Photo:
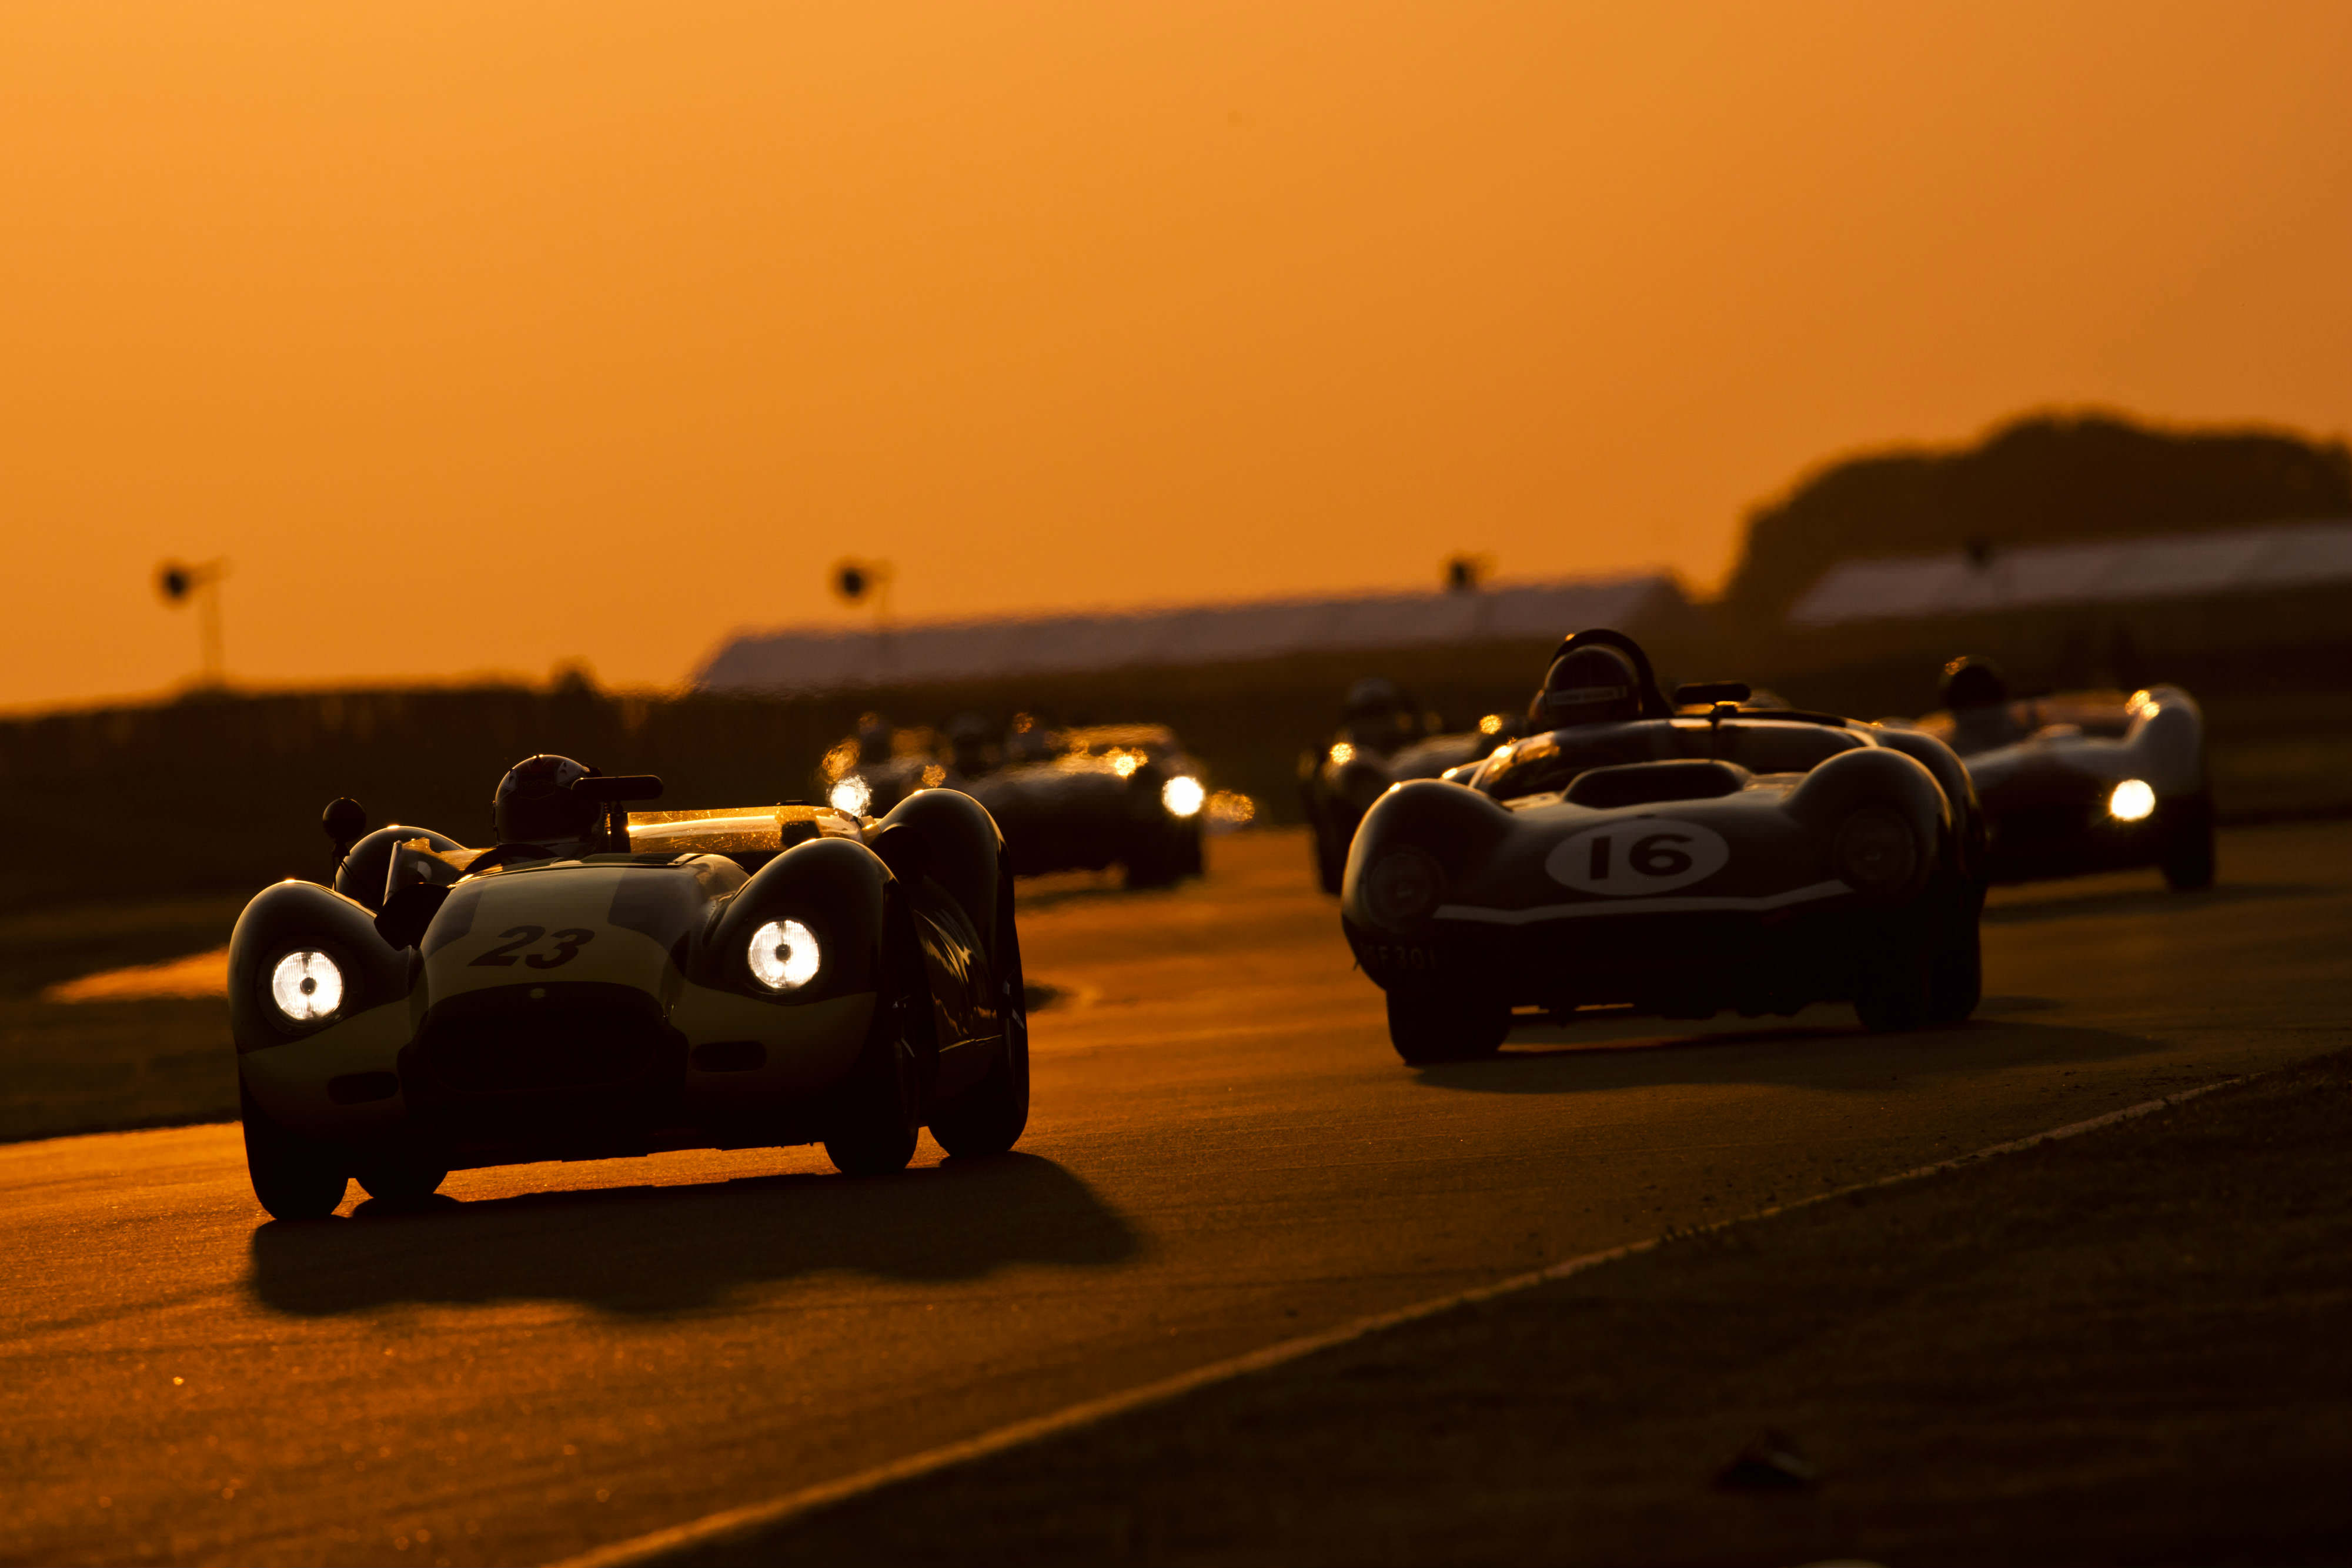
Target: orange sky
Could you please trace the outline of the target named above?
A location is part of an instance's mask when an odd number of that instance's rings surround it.
[[[1671,563],[1705,588],[1727,568],[1742,510],[1828,454],[1893,441],[1959,439],[2026,405],[2105,403],[2171,420],[2274,421],[2337,434],[2352,417],[2352,5],[1654,5],[1325,0],[853,5],[14,0],[0,10],[0,706],[163,689],[194,665],[196,628],[149,586],[159,558],[226,555],[229,668],[257,684],[545,671],[577,655],[615,684],[675,684],[730,627],[840,619],[824,569],[850,552],[895,561],[901,618],[1432,583],[1446,552],[1479,549],[1520,578]]]

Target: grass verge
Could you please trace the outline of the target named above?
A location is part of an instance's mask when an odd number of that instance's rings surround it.
[[[2342,1484],[2352,1439],[2351,1052],[2199,1099],[2170,1111],[1973,1167],[1697,1236],[1537,1290],[1450,1313],[1087,1429],[869,1495],[682,1562],[1340,1563],[1798,1563],[1843,1556],[1905,1563],[2336,1563],[2352,1554],[2352,1496]],[[1820,1473],[1811,1485],[1727,1489],[1723,1469],[1765,1429],[1783,1431]]]

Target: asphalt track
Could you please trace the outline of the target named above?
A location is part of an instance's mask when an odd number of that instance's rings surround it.
[[[1988,1006],[1968,1027],[1901,1038],[1864,1036],[1843,1011],[1694,1028],[1622,1019],[1521,1031],[1502,1061],[1414,1072],[1397,1064],[1294,834],[1222,840],[1206,885],[1139,897],[1071,884],[1029,889],[1023,929],[1032,973],[1071,992],[1035,1024],[1035,1112],[1020,1155],[956,1169],[926,1143],[916,1170],[886,1183],[838,1179],[813,1149],[466,1172],[432,1211],[274,1226],[252,1202],[233,1125],[58,1140],[0,1149],[0,1562],[540,1563],[800,1488],[1318,1329],[1683,1226],[1910,1167],[2346,1043],[2352,975],[2352,824],[2226,834],[2218,890],[2176,897],[2147,873],[1999,892],[1988,917]]]

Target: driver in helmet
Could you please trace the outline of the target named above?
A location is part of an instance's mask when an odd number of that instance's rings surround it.
[[[2012,744],[2024,733],[2011,706],[2009,685],[1999,666],[1987,658],[1964,656],[1950,661],[1943,669],[1938,694],[1952,720],[1952,747],[1964,755]]]
[[[520,858],[510,852],[516,846],[543,849],[550,858],[568,858],[602,851],[605,846],[602,804],[572,790],[573,784],[600,771],[566,757],[540,753],[518,762],[500,779],[493,797],[493,821],[496,842],[506,859]]]
[[[1343,735],[1358,752],[1386,756],[1421,738],[1422,724],[1412,702],[1398,686],[1385,677],[1369,676],[1358,680],[1349,690],[1343,706]]]
[[[1616,646],[1598,643],[1565,648],[1549,667],[1529,709],[1530,722],[1540,731],[1579,725],[1625,722],[1643,716],[1643,676],[1632,657]]]

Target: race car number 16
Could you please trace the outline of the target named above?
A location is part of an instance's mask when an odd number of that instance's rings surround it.
[[[1669,891],[1699,883],[1723,868],[1729,859],[1729,846],[1718,833],[1700,824],[1667,819],[1643,818],[1587,830],[1558,844],[1546,859],[1546,870],[1554,880],[1581,891],[1612,896],[1635,896]]]

